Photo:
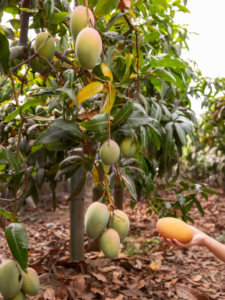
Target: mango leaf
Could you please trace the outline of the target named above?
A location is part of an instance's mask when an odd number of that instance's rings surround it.
[[[71,133],[74,136],[80,138],[82,137],[82,132],[79,127],[78,124],[72,121],[64,119],[58,119],[53,121],[52,121],[51,125],[67,131]]]
[[[102,71],[104,75],[105,76],[109,77],[111,82],[113,81],[113,75],[111,71],[105,63],[103,62],[101,65]]]
[[[180,124],[181,126],[186,132],[190,137],[192,141],[193,145],[197,147],[197,143],[195,135],[194,137],[192,126],[188,123],[181,122],[183,123]]]
[[[156,6],[160,5],[160,6],[164,8],[165,11],[167,8],[167,0],[152,0],[152,3]]]
[[[14,217],[13,213],[11,213],[2,208],[0,208],[0,215],[1,215],[7,218],[12,222],[13,222],[14,218]],[[15,221],[18,222],[18,220],[19,219],[15,218]]]
[[[182,127],[181,127],[180,123],[175,122],[174,124],[175,126],[176,131],[180,140],[183,145],[187,145],[187,142],[186,133]]]
[[[201,191],[206,193],[218,195],[218,193],[217,192],[210,189],[204,188],[206,189],[201,189],[203,190]]]
[[[102,114],[98,114],[93,117],[92,120],[83,122],[80,123],[80,127],[81,126],[88,130],[93,132],[97,132],[102,133],[105,128],[107,128],[108,124],[108,114],[106,113]]]
[[[125,55],[126,63],[126,69],[123,77],[120,83],[121,84],[123,83],[129,78],[130,74],[130,68],[132,61],[131,53],[129,53]]]
[[[37,146],[38,145],[51,143],[58,140],[59,139],[63,137],[68,134],[68,131],[66,130],[61,129],[57,127],[53,127],[46,130],[46,131],[40,134],[33,144],[33,146]]]
[[[77,99],[75,94],[72,89],[67,88],[63,87],[63,88],[58,89],[55,91],[60,91],[67,94],[72,100],[75,106],[77,106]]]
[[[187,7],[180,4],[175,5],[179,8],[179,10],[185,13],[190,13],[190,12]]]
[[[116,96],[116,88],[115,90],[114,86],[110,85],[111,94],[109,92],[108,90],[108,92],[103,106],[100,112],[100,114],[103,110],[104,113],[109,113],[109,104],[110,106],[110,112],[114,104]],[[111,99],[110,96],[110,95],[111,95]]]
[[[28,181],[27,187],[25,192],[24,194],[19,200],[17,204],[17,210],[16,208],[17,212],[18,212],[23,204],[26,198],[30,196],[32,192],[33,187],[35,186],[35,182],[33,177],[30,177]]]
[[[144,41],[148,42],[156,39],[159,38],[160,34],[159,32],[152,32],[148,34],[147,34],[144,39]]]
[[[25,170],[23,170],[19,172],[12,176],[12,178],[9,184],[10,186],[14,187],[18,187],[20,184],[24,174]]]
[[[139,110],[137,111],[133,111],[128,118],[126,122],[126,125],[133,127],[136,127],[150,123],[150,121],[155,120],[153,119]]]
[[[9,43],[7,38],[4,34],[0,33],[0,50],[1,48],[0,55],[0,59],[1,65],[5,73],[7,73],[9,68],[9,58],[10,54],[9,47]]]
[[[5,9],[8,3],[8,0],[2,0],[0,4],[0,13]],[[1,47],[1,49],[2,49],[2,48]]]
[[[95,9],[95,13],[96,17],[104,16],[105,15],[109,14],[112,10],[116,9],[120,1],[121,0],[99,0]]]
[[[130,100],[118,111],[113,120],[111,126],[111,128],[113,128],[122,124],[125,123],[125,122],[133,110],[133,106],[134,100]]]
[[[123,178],[123,182],[127,188],[132,198],[132,199],[136,201],[137,199],[136,187],[134,181],[132,177],[126,173],[124,168],[120,168],[120,170],[122,174]]]
[[[44,3],[44,11],[45,19],[48,20],[51,16],[53,14],[55,5],[54,0],[45,0]]]
[[[14,31],[12,29],[5,26],[0,26],[1,29],[2,27],[4,31],[7,38],[13,40],[15,35]]]
[[[92,82],[86,86],[77,94],[77,98],[78,104],[79,104],[94,96],[99,93],[103,90],[103,84],[100,82]]]
[[[166,58],[163,58],[156,63],[156,65],[161,66],[167,67],[170,68],[187,68],[187,63],[182,61],[181,60],[169,57],[164,57]]]
[[[173,141],[173,131],[172,124],[174,123],[170,122],[168,123],[167,123],[165,127],[166,133],[164,137],[163,138],[163,148],[164,156],[167,157],[169,155]]]
[[[6,228],[5,232],[8,244],[12,254],[15,259],[19,264],[23,271],[25,271],[28,265],[28,246],[29,242],[26,229],[24,225],[17,223],[12,223]]]
[[[124,13],[119,13],[115,15],[109,20],[108,26],[108,30],[110,30],[110,29],[118,19],[124,15],[126,14]]]
[[[7,157],[12,167],[15,171],[17,173],[21,171],[21,167],[16,156],[13,153],[7,149],[3,147],[2,148],[2,149],[4,153]]]
[[[48,23],[53,24],[58,24],[64,21],[69,14],[70,16],[70,13],[66,12],[58,12],[60,13],[56,13],[52,15],[48,21]]]
[[[5,117],[4,122],[9,122],[14,119],[17,115],[25,111],[32,106],[34,106],[40,103],[40,100],[38,99],[33,99],[35,100],[30,100],[28,101],[24,104],[18,108],[14,112],[9,115]]]

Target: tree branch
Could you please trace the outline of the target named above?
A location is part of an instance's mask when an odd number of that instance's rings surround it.
[[[24,11],[21,11],[21,21],[20,32],[20,36],[18,45],[21,46],[27,47],[28,31],[29,24],[29,20],[30,14]],[[22,3],[22,8],[29,8],[30,6],[30,0],[23,0]]]

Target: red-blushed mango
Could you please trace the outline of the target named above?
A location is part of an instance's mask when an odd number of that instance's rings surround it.
[[[174,239],[178,240],[178,241],[183,243],[187,243],[191,241],[193,237],[193,233],[189,225],[182,221],[182,220],[170,217],[166,217],[158,220],[156,224],[156,228],[160,235],[165,238]]]
[[[26,300],[26,295],[21,291],[19,291],[15,296],[9,299],[7,298],[3,298],[3,300]]]
[[[85,6],[77,6],[73,11],[71,14],[70,21],[70,27],[71,33],[75,42],[77,36],[81,30],[88,26],[88,15],[87,10]],[[89,22],[89,26],[92,27],[94,27],[95,23],[94,15],[90,9],[88,9],[89,13],[89,18],[90,18]]]
[[[38,49],[43,43],[47,38],[49,35],[50,37],[44,45],[39,51],[39,54],[45,58],[50,62],[51,62],[54,56],[55,50],[55,44],[54,40],[51,35],[47,32],[40,32],[42,33],[38,33],[35,39],[34,46],[34,51],[36,52]],[[44,59],[40,58],[38,58],[39,62],[43,65],[48,65],[46,61]]]
[[[130,228],[130,224],[128,216],[121,210],[117,209],[115,209],[114,212],[114,218],[112,214],[111,217],[111,228],[115,230],[116,230],[119,235],[120,239],[120,242],[122,242],[126,237],[128,233]]]
[[[36,296],[38,293],[40,288],[40,284],[38,275],[36,271],[32,268],[27,268],[27,273],[23,272],[23,281],[22,290],[27,294],[30,296]]]
[[[117,232],[113,229],[108,229],[101,235],[100,240],[100,247],[104,254],[107,258],[112,259],[116,257],[118,255],[120,246],[120,238]]]
[[[105,165],[112,166],[118,160],[120,153],[120,149],[118,145],[115,141],[111,140],[107,140],[109,141],[104,142],[100,149],[100,157],[102,161]]]
[[[78,61],[83,68],[88,69],[93,69],[95,66],[100,56],[102,49],[102,42],[101,38],[99,34],[95,29],[86,27],[80,31],[77,37],[75,45],[75,53],[78,60]]]
[[[0,267],[0,291],[3,297],[8,299],[13,297],[19,292],[21,288],[23,283],[23,279],[22,272],[19,268],[15,261],[10,260],[6,260],[8,261],[3,262]]]
[[[139,143],[134,140],[134,138],[130,137],[125,137],[120,145],[120,149],[122,154],[125,158],[132,158],[136,152],[139,147]]]
[[[43,72],[45,68],[44,65],[40,64],[40,63],[37,57],[33,58],[30,62],[30,65],[34,73],[35,72],[41,73]]]
[[[85,217],[85,229],[87,234],[89,238],[93,239],[97,237],[104,231],[109,220],[109,216],[110,214],[108,209],[106,205],[99,202],[93,202],[88,208]]]

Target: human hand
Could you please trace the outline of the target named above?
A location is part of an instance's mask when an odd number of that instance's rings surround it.
[[[193,236],[192,240],[188,243],[182,243],[175,239],[171,240],[172,239],[166,238],[166,239],[159,234],[159,236],[163,242],[167,243],[169,245],[174,247],[175,248],[183,247],[184,248],[188,248],[195,245],[202,245],[203,243],[205,234],[196,228],[192,226],[189,225],[192,230],[193,234]]]

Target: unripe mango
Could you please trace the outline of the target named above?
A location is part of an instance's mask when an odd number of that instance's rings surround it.
[[[116,257],[118,255],[120,246],[120,238],[117,232],[113,229],[108,229],[101,235],[100,240],[100,247],[104,254],[107,258],[112,259]]]
[[[35,110],[35,114],[38,116],[42,116],[42,117],[46,116],[47,113],[46,112],[45,108],[43,106],[39,105],[38,105]]]
[[[125,137],[120,146],[121,153],[122,153],[125,158],[132,158],[136,152],[138,148],[138,142],[135,142],[134,138],[130,137]]]
[[[33,58],[30,62],[30,65],[33,71],[36,72],[41,73],[43,72],[45,68],[44,65],[42,65],[39,61],[37,57]]]
[[[93,239],[97,237],[104,231],[109,220],[109,211],[106,205],[99,202],[93,202],[88,208],[85,217],[85,229],[87,234],[89,238]]]
[[[73,11],[71,14],[70,21],[70,28],[74,41],[76,40],[77,36],[81,30],[88,26],[88,17],[87,10],[85,6],[77,6]],[[95,23],[94,15],[90,9],[88,9],[90,18],[89,25],[90,27],[94,27]]]
[[[26,298],[25,294],[21,291],[19,291],[15,296],[9,299],[5,298],[2,299],[4,300],[26,300]]]
[[[86,27],[80,31],[77,37],[75,45],[75,53],[78,60],[78,61],[83,68],[88,69],[93,69],[95,66],[100,56],[102,49],[102,42],[101,38],[99,34],[95,29]]]
[[[23,283],[23,279],[22,272],[17,265],[15,261],[10,260],[6,260],[8,261],[3,262],[0,267],[0,291],[3,297],[8,299],[13,297],[18,293],[21,288]]]
[[[111,225],[112,223],[111,228],[114,229],[118,233],[120,238],[120,242],[122,242],[126,237],[129,231],[130,225],[129,219],[127,215],[121,210],[117,209],[115,209],[114,212],[114,218],[112,214],[111,217]]]
[[[100,149],[100,155],[102,162],[106,165],[112,166],[118,159],[120,154],[120,149],[118,145],[115,141],[111,140],[109,140],[104,143],[103,144]]]
[[[23,272],[23,281],[22,290],[27,294],[30,296],[35,296],[38,294],[40,287],[39,278],[37,272],[32,268],[27,268],[27,273]]]
[[[160,235],[165,238],[174,239],[178,240],[178,241],[183,243],[187,243],[191,241],[193,237],[193,233],[189,225],[182,221],[182,220],[170,217],[166,217],[158,220],[156,224],[156,228]]]
[[[49,35],[51,36],[44,45],[39,51],[39,54],[44,57],[50,62],[51,62],[54,56],[55,50],[55,44],[54,40],[51,35],[47,32],[41,32],[40,34],[39,32],[35,39],[34,48],[35,53],[38,49],[43,43],[47,38]],[[38,58],[39,62],[43,65],[48,65],[47,63],[44,59],[40,58]]]

